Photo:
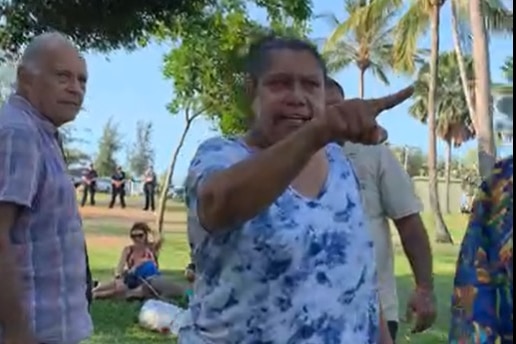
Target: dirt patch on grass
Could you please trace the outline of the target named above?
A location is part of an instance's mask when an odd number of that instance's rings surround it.
[[[102,249],[119,248],[123,247],[129,243],[128,239],[118,236],[103,235],[99,235],[87,234],[86,236],[86,240],[88,247],[93,247]]]
[[[91,207],[87,206],[80,209],[80,214],[87,225],[96,226],[101,226],[106,223],[112,224],[115,223],[121,227],[129,228],[135,222],[146,222],[152,226],[156,220],[156,215],[151,212],[144,211],[135,207],[128,207],[124,209],[118,208],[110,209],[104,206]],[[184,232],[186,229],[186,211],[179,209],[176,211],[167,211],[165,215],[164,228],[164,232]]]

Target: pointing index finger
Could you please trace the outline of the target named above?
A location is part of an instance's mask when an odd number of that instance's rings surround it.
[[[382,112],[386,110],[390,109],[400,104],[406,100],[411,97],[414,92],[414,87],[411,85],[397,92],[380,98],[376,98],[367,100],[372,106],[375,112],[376,116],[377,116]]]

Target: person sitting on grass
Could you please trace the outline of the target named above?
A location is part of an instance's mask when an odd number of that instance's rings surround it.
[[[140,298],[144,297],[142,285],[160,274],[157,258],[163,242],[161,236],[154,234],[155,241],[148,240],[153,231],[146,223],[138,222],[131,227],[130,234],[133,244],[125,247],[122,252],[115,274],[115,278],[111,282],[99,284],[93,291],[93,296],[95,299],[106,298],[110,298],[118,296],[124,296],[127,298]]]

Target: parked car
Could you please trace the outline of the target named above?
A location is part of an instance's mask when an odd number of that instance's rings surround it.
[[[111,183],[111,179],[109,178],[98,178],[97,180],[96,187],[96,191],[102,193],[111,193],[111,187],[112,189]]]
[[[73,176],[72,174],[71,178],[75,188],[77,189],[82,183],[82,178],[77,176]]]

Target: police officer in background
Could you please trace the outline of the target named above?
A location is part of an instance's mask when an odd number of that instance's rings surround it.
[[[120,199],[120,204],[122,208],[126,208],[125,197],[125,189],[126,175],[121,166],[118,166],[115,171],[111,178],[111,187],[112,185],[111,196],[112,194],[110,205],[109,203],[109,208],[113,208],[116,201],[118,195]]]
[[[147,170],[144,175],[144,183],[143,187],[145,198],[145,204],[143,210],[146,211],[150,209],[151,211],[155,211],[155,192],[157,181],[156,175],[151,165]]]
[[[83,194],[81,204],[82,208],[85,205],[89,194],[90,201],[90,205],[93,206],[95,205],[96,182],[98,175],[93,164],[90,164],[88,168],[83,172],[82,178],[83,190]]]

